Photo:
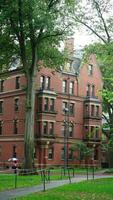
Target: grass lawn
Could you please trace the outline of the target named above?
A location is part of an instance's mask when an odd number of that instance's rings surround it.
[[[113,178],[109,178],[105,179],[100,179],[89,181],[80,182],[80,183],[71,184],[59,187],[58,188],[49,190],[44,192],[40,192],[23,197],[17,198],[14,199],[19,200],[57,200],[113,200]]]
[[[34,175],[21,176],[17,176],[17,182],[16,179],[15,174],[9,174],[5,175],[7,174],[3,174],[1,175],[0,176],[0,191],[7,190],[7,189],[11,189],[15,188],[15,184],[17,185],[17,189],[19,187],[23,187],[37,185],[41,183],[41,179],[40,176]]]
[[[36,185],[40,185],[38,184],[42,183],[41,175],[40,174],[38,175],[26,175],[28,176],[22,175],[18,175],[16,178],[15,174],[0,174],[0,191],[7,190],[7,189],[11,189],[15,188],[15,183],[17,188],[22,187],[26,187]],[[68,179],[68,172],[67,170],[64,177],[64,171],[59,168],[58,170],[58,168],[56,169],[50,170],[50,180],[60,180],[61,178],[64,179]],[[87,169],[85,168],[75,168],[75,175],[78,174],[86,174],[87,172]],[[70,176],[73,176],[73,171],[74,170],[70,169]],[[88,171],[92,174],[92,170],[91,167]],[[97,171],[99,170],[94,170]]]
[[[15,187],[15,183],[17,188],[22,187],[28,187],[30,186],[42,184],[43,179],[42,178],[40,174],[34,175],[17,175],[17,176],[14,174],[1,174],[0,177],[0,191],[11,189],[14,189]],[[61,180],[61,172],[58,170],[54,170],[50,172],[50,180]],[[62,175],[62,179],[68,179],[68,175],[66,172],[66,176]]]

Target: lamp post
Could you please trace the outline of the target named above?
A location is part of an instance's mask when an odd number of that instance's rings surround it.
[[[69,110],[68,108],[64,108],[65,116],[65,124],[64,137],[64,173],[65,171],[65,170],[68,166],[68,134],[67,129],[68,131],[67,126],[68,123],[67,118]]]

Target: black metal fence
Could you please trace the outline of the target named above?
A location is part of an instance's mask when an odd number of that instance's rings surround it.
[[[54,168],[36,169],[36,168],[32,170],[22,169],[13,169],[1,170],[0,173],[0,185],[3,185],[3,188],[0,190],[6,190],[10,188],[25,187],[42,184],[43,186],[43,191],[47,190],[46,189],[46,184],[51,182],[52,181],[61,181],[65,179],[70,181],[68,182],[71,183],[74,177],[76,179],[77,176],[82,177],[80,176],[84,176],[87,181],[90,178],[94,179],[95,177],[95,168],[94,166],[90,167],[91,166],[85,166],[87,167],[78,168],[70,167],[66,168],[62,167]]]

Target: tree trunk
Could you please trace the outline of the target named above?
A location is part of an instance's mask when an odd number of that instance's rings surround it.
[[[37,63],[36,65],[37,60],[37,58],[35,62],[34,63],[34,67],[32,64],[32,73],[29,69],[29,71],[27,75],[27,84],[26,101],[26,114],[25,125],[25,129],[24,146],[24,168],[27,169],[32,169],[34,164],[34,127],[35,103],[35,79],[37,71]]]

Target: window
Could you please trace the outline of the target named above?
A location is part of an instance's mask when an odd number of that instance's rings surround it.
[[[40,78],[40,85],[41,89],[44,89],[45,82],[45,78],[46,77],[42,76]]]
[[[49,124],[49,134],[52,135],[53,135],[54,131],[54,124],[55,123],[51,122]]]
[[[20,76],[16,77],[16,84],[15,88],[18,89],[20,88],[20,77],[18,77]]]
[[[92,85],[92,97],[95,97],[95,87],[96,86]]]
[[[65,93],[67,92],[67,81],[65,80],[63,80],[62,85],[62,92]]]
[[[99,127],[96,127],[95,130],[95,139],[99,139]]]
[[[86,88],[86,96],[90,96],[90,84],[88,84]]]
[[[2,135],[3,131],[3,121],[0,121],[0,135]]]
[[[90,137],[91,136],[92,139],[94,135],[94,126],[92,126],[90,127],[91,133]]]
[[[13,148],[13,153],[12,154],[15,159],[17,155],[16,152],[16,145],[14,145]]]
[[[52,147],[48,149],[48,159],[50,159],[50,160],[54,158],[54,149]]]
[[[46,90],[50,89],[50,77],[41,76],[40,79],[40,88],[43,89],[48,89]]]
[[[4,80],[0,80],[0,92],[3,92],[4,90]]]
[[[45,82],[45,89],[50,89],[50,77],[46,77]]]
[[[65,130],[65,124],[63,124],[61,128],[62,135],[64,138]]]
[[[68,154],[68,159],[71,160],[73,159],[73,150],[71,149],[69,149]]]
[[[99,116],[99,106],[96,106],[96,108],[95,115],[98,116]]]
[[[43,122],[43,134],[48,134],[48,122]]]
[[[91,116],[94,116],[94,105],[91,105]]]
[[[15,100],[14,105],[14,110],[17,111],[19,110],[19,98],[15,98],[14,102]]]
[[[74,94],[74,83],[75,82],[71,81],[69,87],[69,94]]]
[[[93,66],[94,65],[90,64],[88,66],[88,75],[92,75],[93,73]]]
[[[88,116],[89,112],[89,106],[87,105],[85,105],[85,115]]]
[[[62,107],[63,112],[65,113],[65,109],[69,108],[68,107],[68,103],[67,102],[63,102]]]
[[[50,111],[54,111],[54,101],[55,103],[54,99],[50,99]]]
[[[49,99],[47,98],[45,98],[44,105],[44,110],[47,111],[48,111],[49,107],[48,108],[49,104]]]
[[[74,113],[74,103],[70,103],[69,107],[69,111],[70,115],[73,115]]]
[[[61,160],[64,160],[64,148],[62,148],[61,151]]]
[[[14,121],[14,134],[18,134],[18,120],[16,118]]]
[[[0,113],[3,113],[3,101],[0,101]]]
[[[70,124],[69,125],[69,137],[72,137],[73,135],[73,131],[74,127],[72,123]]]

